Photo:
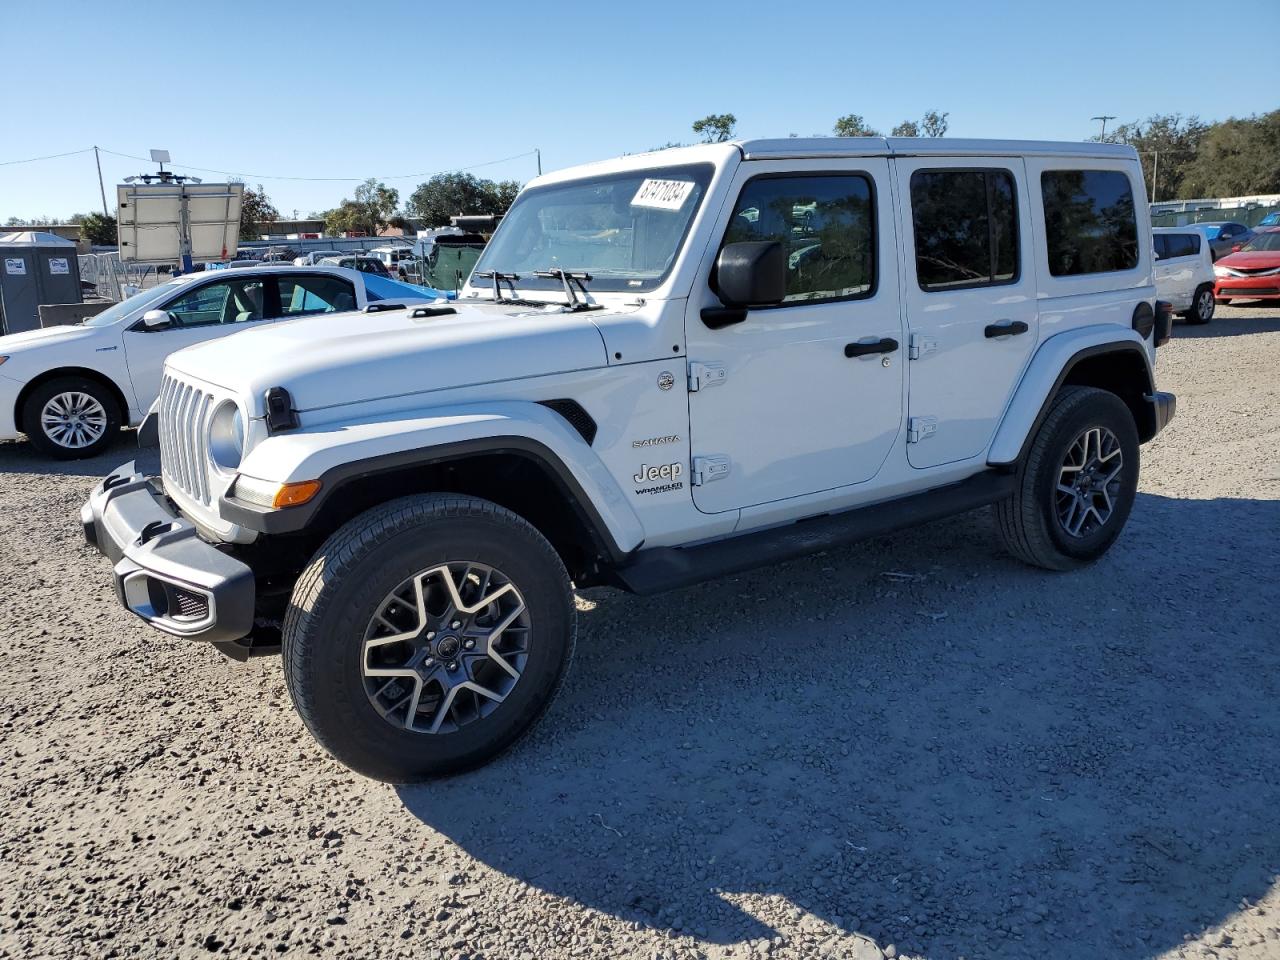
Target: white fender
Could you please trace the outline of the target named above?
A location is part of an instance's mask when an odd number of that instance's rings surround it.
[[[555,412],[535,402],[501,401],[438,407],[388,418],[341,421],[274,434],[256,445],[242,462],[239,473],[265,481],[288,482],[320,479],[331,470],[382,457],[419,452],[428,460],[432,450],[462,443],[492,440],[494,449],[501,449],[503,438],[523,439],[544,448],[552,469],[564,469],[572,476],[618,548],[625,553],[636,548],[645,539],[642,525],[609,471],[585,440]]]
[[[1151,372],[1151,347],[1135,330],[1119,328],[1116,324],[1096,324],[1073,329],[1049,337],[1039,347],[1011,398],[988,453],[988,463],[994,465],[1012,464],[1017,460],[1027,437],[1034,426],[1045,401],[1054,389],[1061,374],[1074,356],[1089,348],[1123,345],[1126,349],[1131,345],[1139,349],[1147,365],[1149,382],[1155,382]]]

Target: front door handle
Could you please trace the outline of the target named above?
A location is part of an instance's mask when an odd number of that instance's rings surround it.
[[[989,339],[1005,336],[1019,335],[1028,331],[1029,327],[1027,323],[1022,321],[1007,321],[1007,320],[988,325],[984,329],[984,336]]]
[[[860,357],[894,352],[900,347],[897,339],[883,338],[877,341],[861,341],[845,344],[844,353],[847,358]]]

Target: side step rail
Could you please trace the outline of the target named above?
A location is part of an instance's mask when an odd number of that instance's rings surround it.
[[[618,586],[640,595],[649,595],[803,556],[836,546],[855,542],[960,513],[1004,499],[1013,493],[1016,479],[1012,473],[986,471],[958,483],[833,514],[824,515],[690,547],[659,547],[640,551],[632,562],[612,572]]]

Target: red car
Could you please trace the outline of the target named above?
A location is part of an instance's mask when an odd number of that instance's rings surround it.
[[[1233,299],[1280,299],[1280,227],[1271,227],[1259,231],[1248,243],[1216,261],[1214,265],[1215,285],[1215,298],[1218,303],[1228,303]]]

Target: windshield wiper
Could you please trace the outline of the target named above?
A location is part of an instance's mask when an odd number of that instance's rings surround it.
[[[482,279],[490,279],[493,283],[493,298],[495,302],[504,302],[501,290],[501,283],[505,282],[510,286],[513,301],[516,293],[515,284],[520,278],[516,273],[504,273],[495,270],[484,272],[476,273],[475,276]]]
[[[586,299],[588,294],[586,283],[593,279],[591,275],[584,271],[568,271],[558,268],[546,270],[535,271],[534,275],[539,278],[548,279],[559,279],[563,286],[567,301],[566,305],[571,312],[602,309],[601,305],[588,303]],[[575,283],[583,295],[581,300],[573,288]]]

